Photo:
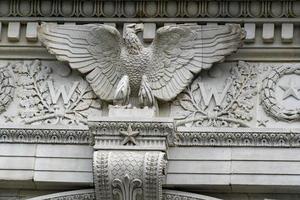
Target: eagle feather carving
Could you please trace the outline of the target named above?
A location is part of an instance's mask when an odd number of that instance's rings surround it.
[[[127,105],[129,101],[129,97],[139,97],[140,103],[145,106],[153,106],[157,99],[168,101],[174,98],[188,86],[195,75],[203,69],[210,68],[213,63],[222,61],[225,56],[237,50],[244,36],[244,31],[240,26],[235,24],[202,26],[189,24],[165,26],[157,30],[155,38],[150,46],[144,47],[136,34],[142,27],[137,24],[133,24],[126,26],[123,38],[118,30],[112,26],[104,25],[68,25],[42,24],[39,30],[39,39],[46,46],[50,53],[55,54],[58,60],[69,62],[71,68],[76,69],[85,74],[87,79],[94,91],[102,100],[113,101],[117,104]]]

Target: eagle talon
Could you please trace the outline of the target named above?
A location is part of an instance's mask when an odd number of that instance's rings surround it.
[[[125,106],[129,106],[129,97],[130,93],[129,78],[127,75],[124,75],[119,82],[116,89],[113,102],[114,102],[115,105]]]
[[[148,107],[152,107],[156,104],[156,100],[154,96],[151,88],[148,81],[147,77],[144,75],[143,74],[142,79],[139,93],[139,97],[140,103],[144,108]]]

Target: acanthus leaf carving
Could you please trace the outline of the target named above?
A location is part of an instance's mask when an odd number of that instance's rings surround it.
[[[131,179],[128,174],[124,174],[126,175],[122,178],[123,179],[117,178],[112,181],[112,187],[113,187],[112,191],[113,195],[118,195],[120,200],[133,200],[138,199],[137,195],[142,195],[142,182],[140,179],[134,178],[136,179]]]

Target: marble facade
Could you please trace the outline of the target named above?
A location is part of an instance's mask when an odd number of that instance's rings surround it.
[[[300,42],[299,38],[300,2],[291,0],[283,1],[268,0],[240,1],[177,0],[133,1],[60,0],[2,0],[0,6],[0,199],[65,200],[131,199],[152,200],[156,199],[239,200],[292,200],[300,198],[300,122]],[[119,32],[121,40],[126,38],[126,27],[133,23],[142,24],[143,29],[135,34],[146,49],[156,38],[156,31],[163,27],[190,26],[195,31],[193,36],[199,39],[201,48],[196,48],[185,54],[190,60],[172,70],[187,68],[178,78],[175,87],[183,88],[177,96],[174,90],[166,90],[160,95],[154,92],[150,95],[158,101],[155,110],[150,103],[140,107],[134,102],[135,107],[116,106],[105,98],[86,77],[87,71],[75,69],[72,58],[81,52],[76,43],[62,54],[63,47],[58,45],[64,36],[58,36],[50,53],[41,39],[39,30],[42,23],[73,27],[89,24],[106,25]],[[219,27],[240,26],[245,35],[223,41],[228,36],[222,32],[206,34],[202,31],[208,27]],[[194,67],[199,67],[202,71],[187,67],[194,58],[190,52],[201,55]],[[180,85],[180,79],[191,73],[186,84]],[[109,88],[103,82],[100,91]],[[173,42],[170,48],[175,50],[177,43]],[[61,55],[68,55],[68,59],[60,59]],[[154,85],[150,85],[150,91],[155,90]],[[173,58],[178,60],[182,52]],[[165,80],[169,78],[165,75],[160,75]],[[214,38],[208,42],[204,38]],[[235,41],[231,46],[226,44]]]

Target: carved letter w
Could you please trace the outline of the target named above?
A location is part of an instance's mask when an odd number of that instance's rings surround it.
[[[208,106],[212,98],[214,98],[215,102],[217,106],[220,106],[225,97],[227,92],[231,85],[231,83],[227,83],[221,94],[214,88],[210,88],[207,92],[207,90],[204,85],[204,84],[200,82],[199,85],[200,90],[203,98],[204,105],[207,106]]]
[[[51,81],[47,81],[50,93],[52,99],[52,103],[55,104],[56,104],[60,96],[62,96],[64,104],[68,104],[73,94],[79,83],[80,82],[74,82],[71,88],[70,89],[68,94],[67,95],[66,89],[64,85],[62,85],[56,90],[54,89],[53,82]]]

